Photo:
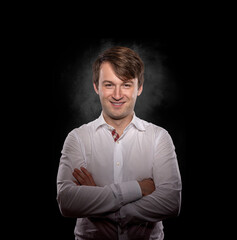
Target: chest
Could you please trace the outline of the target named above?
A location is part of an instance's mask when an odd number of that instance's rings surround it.
[[[86,155],[86,162],[87,168],[92,174],[96,182],[101,186],[108,184],[128,181],[135,180],[140,180],[152,177],[153,160],[154,152],[154,144],[152,140],[141,134],[126,136],[120,139],[116,142],[109,138],[97,139],[92,139],[90,151]]]

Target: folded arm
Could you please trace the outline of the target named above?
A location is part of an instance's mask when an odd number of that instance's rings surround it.
[[[74,177],[75,178],[74,183],[78,186],[92,186],[90,187],[96,186],[96,184],[92,176],[87,170],[86,168],[82,167],[79,169],[75,168],[72,174]],[[142,193],[142,196],[147,196],[153,192],[155,191],[155,185],[153,180],[151,179],[145,179],[143,180],[138,182]],[[117,219],[118,211],[115,211],[115,212],[107,214],[103,214],[93,215],[93,217],[102,218],[108,218],[113,221],[117,222]]]
[[[180,211],[181,201],[181,179],[177,160],[175,151],[172,140],[167,132],[158,140],[156,145],[156,149],[154,157],[153,174],[153,179],[155,183],[156,187],[155,191],[149,195],[142,198],[132,203],[129,203],[121,207],[118,214],[119,218],[119,223],[123,226],[130,223],[149,222],[156,222],[170,217],[174,217],[178,215]]]
[[[130,202],[137,200],[142,197],[141,190],[137,181],[131,181],[118,184],[111,184],[103,187],[80,185],[75,184],[75,178],[72,174],[74,171],[76,165],[81,166],[85,165],[80,144],[74,134],[70,133],[66,139],[63,148],[58,171],[57,180],[57,199],[61,213],[67,217],[87,217],[95,215],[102,215],[107,213],[116,211],[124,205]]]

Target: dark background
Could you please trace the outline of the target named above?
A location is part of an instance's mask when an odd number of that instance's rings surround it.
[[[75,219],[66,218],[61,215],[56,200],[56,176],[63,143],[67,135],[72,129],[97,118],[101,112],[99,100],[93,91],[91,66],[97,55],[107,47],[115,45],[120,45],[130,47],[139,53],[145,64],[145,80],[143,93],[137,100],[135,111],[137,116],[165,128],[170,134],[176,147],[176,151],[183,184],[182,201],[182,207],[179,217],[172,219],[168,219],[164,221],[165,239],[181,239],[187,235],[187,226],[188,222],[187,215],[189,200],[189,189],[190,185],[188,180],[187,145],[186,141],[187,125],[187,101],[186,92],[188,81],[188,73],[187,68],[188,64],[187,46],[184,42],[189,40],[181,38],[172,34],[151,38],[129,37],[125,38],[117,37],[102,37],[84,38],[78,35],[76,37],[69,34],[62,36],[59,32],[54,35],[50,62],[51,74],[53,103],[52,108],[53,119],[52,144],[52,158],[47,160],[51,163],[50,178],[50,194],[48,197],[50,208],[50,219],[54,224],[50,227],[50,231],[55,239],[74,239],[74,232]]]
[[[89,105],[83,91],[88,89],[90,84],[81,86],[79,79],[90,81],[90,70],[87,64],[91,63],[95,54],[107,44],[112,43],[123,43],[138,50],[148,64],[143,95],[138,98],[136,110],[140,117],[164,127],[170,132],[175,144],[183,182],[183,199],[180,217],[164,221],[166,239],[207,239],[218,238],[222,231],[224,240],[230,229],[229,215],[233,215],[234,203],[229,202],[232,197],[234,188],[228,186],[233,180],[228,178],[236,175],[228,173],[233,169],[233,158],[230,154],[233,142],[228,135],[235,136],[233,131],[236,124],[233,123],[235,88],[232,74],[234,61],[233,34],[231,6],[225,7],[221,5],[170,5],[166,8],[149,4],[139,5],[139,11],[133,3],[131,10],[128,6],[115,2],[115,6],[109,5],[109,11],[99,2],[99,6],[106,10],[103,14],[93,5],[86,9],[82,6],[72,6],[75,12],[63,5],[61,10],[55,3],[52,7],[45,5],[12,5],[5,9],[2,24],[2,74],[1,89],[2,153],[3,173],[1,189],[3,204],[5,236],[16,238],[43,239],[73,239],[74,220],[61,217],[56,201],[56,174],[63,142],[68,132],[96,115],[96,111],[83,112]],[[156,84],[157,92],[151,88],[151,84]],[[92,90],[88,98],[95,100]],[[155,80],[156,75],[162,80],[158,84]],[[147,106],[143,106],[143,100]]]

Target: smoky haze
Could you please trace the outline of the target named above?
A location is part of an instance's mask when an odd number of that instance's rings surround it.
[[[92,81],[92,64],[100,53],[109,47],[117,45],[129,47],[137,52],[143,61],[145,66],[144,80],[144,85],[142,94],[137,99],[135,110],[137,116],[151,122],[156,114],[159,116],[159,107],[165,104],[171,104],[175,101],[176,95],[176,87],[172,75],[166,65],[167,57],[162,51],[162,45],[157,41],[152,41],[152,44],[133,41],[118,41],[111,39],[102,39],[95,44],[89,45],[83,49],[78,50],[74,48],[73,55],[62,71],[61,77],[62,87],[67,97],[67,104],[75,126],[83,124],[93,120],[99,116],[101,112],[101,108],[98,95],[94,91]]]

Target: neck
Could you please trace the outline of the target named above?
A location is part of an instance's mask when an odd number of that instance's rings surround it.
[[[124,130],[132,120],[134,113],[134,112],[128,116],[124,118],[119,119],[115,119],[108,116],[103,113],[103,116],[107,124],[108,124],[115,128],[118,134],[121,135],[122,135],[122,134]]]

